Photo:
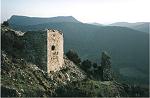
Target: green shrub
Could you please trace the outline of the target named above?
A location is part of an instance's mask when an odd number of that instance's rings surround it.
[[[70,50],[66,53],[66,57],[67,56],[69,60],[73,61],[76,65],[79,65],[81,61],[81,60],[78,55],[75,51],[71,49],[72,50]]]

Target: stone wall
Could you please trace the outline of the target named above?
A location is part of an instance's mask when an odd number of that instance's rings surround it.
[[[64,55],[63,50],[63,35],[60,31],[54,30],[47,30],[47,72],[50,73],[51,71],[55,71],[54,72],[58,70],[60,70],[60,69],[63,65],[64,61],[63,58],[63,53]]]
[[[23,55],[26,60],[27,61],[32,63],[36,65],[41,69],[45,71],[47,71],[47,31],[29,31],[25,33],[23,37],[23,41],[25,45],[24,52],[25,52],[24,55]]]

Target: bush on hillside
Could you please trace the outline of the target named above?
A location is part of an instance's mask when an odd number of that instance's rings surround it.
[[[67,58],[72,61],[77,65],[79,65],[81,61],[81,60],[78,55],[76,51],[75,53],[75,51],[71,49],[72,50],[69,50],[66,54]]]

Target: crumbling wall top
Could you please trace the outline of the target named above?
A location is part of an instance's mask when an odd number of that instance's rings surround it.
[[[48,29],[47,29],[47,31],[52,32],[57,32],[61,34],[62,36],[63,34],[60,30]]]

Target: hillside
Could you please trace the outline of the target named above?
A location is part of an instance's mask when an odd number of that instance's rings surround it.
[[[122,22],[118,22],[116,23],[110,24],[110,26],[115,26],[126,27],[136,30],[143,32],[145,32],[149,33],[149,29],[150,23],[148,22],[142,22],[132,23]]]
[[[2,27],[2,40],[1,61],[2,59],[1,66],[1,85],[2,93],[1,93],[4,98],[4,96],[6,97],[10,96],[15,97],[26,96],[30,97],[37,96],[57,96],[55,90],[56,88],[60,86],[65,85],[70,82],[70,83],[74,81],[80,81],[84,79],[85,79],[86,76],[84,72],[80,69],[72,62],[65,57],[64,58],[64,63],[65,61],[64,67],[60,71],[53,73],[49,74],[41,69],[33,61],[27,61],[24,57],[28,55],[33,55],[31,56],[35,57],[34,53],[31,54],[31,53],[26,54],[26,44],[30,44],[28,43],[24,43],[27,42],[23,39],[24,35],[21,35],[21,36],[14,30],[7,27]],[[42,45],[37,45],[34,47],[38,47]],[[35,50],[37,53],[38,54],[39,54],[38,50]],[[41,51],[41,53],[44,53],[44,51]],[[40,65],[43,66],[47,66],[45,65]],[[30,51],[34,50],[35,49],[33,49]]]
[[[41,31],[35,33],[31,32],[27,33],[19,32],[4,26],[3,25],[1,29],[2,33],[1,34],[2,38],[1,63],[1,97],[52,97],[50,96],[57,97],[63,96],[66,97],[105,97],[136,96],[148,96],[148,89],[146,88],[139,88],[138,86],[134,86],[134,87],[126,84],[122,84],[115,81],[104,81],[92,80],[88,78],[87,74],[65,56],[64,57],[64,61],[65,63],[62,69],[53,73],[49,73],[49,74],[41,69],[39,65],[34,62],[34,60],[27,60],[26,56],[30,55],[31,56],[35,57],[40,54],[46,52],[41,49],[42,50],[37,50],[45,43],[44,38],[44,33],[40,33]],[[37,39],[34,34],[36,34],[39,33],[37,38],[41,39],[42,44],[38,44],[36,43],[40,41],[34,40]],[[46,60],[44,58],[43,60],[39,60],[39,62]],[[46,66],[44,64],[40,66]],[[32,39],[32,37],[35,38],[35,39]],[[30,48],[28,47],[26,46],[30,46]],[[30,42],[32,43],[27,43]],[[34,51],[36,52],[31,52]]]
[[[126,27],[108,26],[97,26],[88,24],[73,22],[64,22],[58,21],[56,22],[52,22],[41,24],[27,26],[25,25],[23,26],[11,25],[14,29],[24,31],[32,31],[43,30],[47,28],[52,28],[60,30],[62,30],[63,33],[64,31],[65,51],[66,52],[70,49],[75,49],[83,59],[89,59],[93,61],[94,62],[100,63],[100,57],[101,57],[100,53],[105,50],[111,53],[113,66],[112,67],[120,74],[128,79],[129,78],[131,79],[130,83],[143,84],[148,84],[148,80],[149,56],[149,46],[149,34],[135,30]],[[138,80],[134,78],[138,78],[142,81],[136,81]],[[134,73],[131,73],[131,69],[132,71]],[[11,20],[12,19],[8,20],[11,21]]]

